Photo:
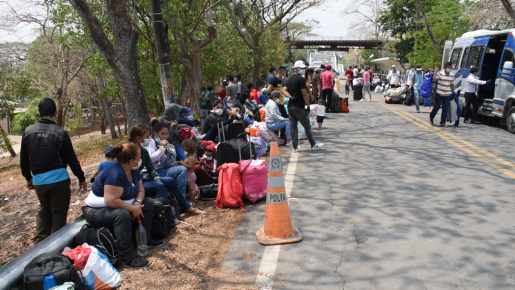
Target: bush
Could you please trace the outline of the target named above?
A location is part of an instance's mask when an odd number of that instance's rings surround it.
[[[30,104],[28,109],[24,112],[16,115],[15,116],[12,122],[12,132],[18,134],[23,134],[26,128],[31,125],[35,124],[39,119],[37,114],[38,110],[38,105],[41,99],[34,99]]]

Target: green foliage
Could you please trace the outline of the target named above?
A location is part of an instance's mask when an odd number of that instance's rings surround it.
[[[12,132],[20,135],[24,133],[25,129],[29,126],[34,124],[40,119],[37,115],[38,109],[38,104],[40,101],[39,97],[31,101],[29,106],[26,111],[16,115],[15,116],[12,122]]]
[[[72,118],[67,120],[66,124],[64,129],[71,135],[72,135],[76,134],[81,127],[82,126],[82,122],[81,118],[82,114],[82,106],[76,102],[74,100],[72,108],[72,113],[73,117]]]

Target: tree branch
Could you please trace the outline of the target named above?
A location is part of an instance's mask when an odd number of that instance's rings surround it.
[[[236,2],[236,0],[233,0],[233,3],[232,8],[229,2],[231,0],[228,0],[225,4],[226,8],[229,10],[231,17],[232,21],[240,36],[245,42],[252,50],[257,50],[257,47],[249,41],[249,40],[244,33],[236,18],[234,10]]]

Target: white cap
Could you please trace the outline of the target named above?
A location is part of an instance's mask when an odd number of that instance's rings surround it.
[[[306,68],[306,67],[305,63],[301,60],[297,60],[299,61],[296,61],[293,67],[294,68],[302,68],[302,69]]]
[[[392,65],[391,68],[396,68],[396,65]]]

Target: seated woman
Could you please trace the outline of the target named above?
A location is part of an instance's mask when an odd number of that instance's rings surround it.
[[[154,213],[154,203],[146,196],[138,168],[141,162],[141,153],[139,148],[133,144],[115,145],[111,150],[111,154],[116,158],[116,162],[102,171],[93,183],[91,191],[82,208],[83,215],[88,223],[95,228],[103,227],[114,229],[117,245],[124,267],[137,268],[146,268],[150,265],[149,261],[138,257],[134,251],[132,237],[134,221],[140,218],[147,234],[147,244],[149,248],[162,246],[164,242],[151,239],[150,235]]]
[[[149,128],[146,124],[136,124],[129,130],[129,141],[131,142],[140,149],[141,157],[141,162],[138,167],[139,170],[142,175],[142,181],[145,191],[149,196],[154,195],[160,198],[164,198],[167,202],[169,204],[167,189],[165,185],[156,171],[146,147],[151,143]],[[176,225],[177,228],[192,228],[192,225],[181,221],[181,222]]]
[[[205,214],[205,212],[199,209],[193,207],[187,202],[186,197],[187,176],[188,172],[187,168],[179,165],[175,165],[175,150],[173,145],[169,144],[165,137],[168,135],[168,128],[166,123],[155,120],[152,122],[153,126],[153,138],[148,147],[145,147],[149,154],[152,162],[161,181],[169,192],[176,198],[179,204],[185,212],[196,215]]]
[[[290,131],[290,124],[289,119],[282,117],[277,105],[280,99],[281,93],[277,91],[272,91],[272,97],[267,103],[265,107],[266,123],[268,129],[272,131],[276,131],[278,130],[285,129],[285,134],[287,139],[286,146],[290,146],[292,144],[291,140]]]
[[[227,134],[225,126],[232,123],[236,121],[240,121],[244,116],[240,113],[242,108],[240,104],[236,104],[233,108],[230,98],[226,98],[225,100],[229,99],[229,102],[227,103],[228,107],[224,109],[224,114],[226,115],[223,120],[224,129]],[[212,126],[210,130],[205,134],[202,140],[217,142],[219,141],[218,138],[219,124]],[[217,122],[222,122],[222,120],[218,119]]]
[[[186,125],[193,128],[194,127],[198,124],[200,124],[200,121],[194,119],[194,115],[196,113],[193,111],[188,107],[182,107],[180,114],[180,115],[177,120],[179,125]]]

